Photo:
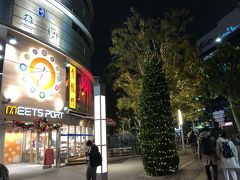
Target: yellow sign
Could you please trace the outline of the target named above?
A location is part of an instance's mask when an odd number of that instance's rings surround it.
[[[5,110],[5,114],[10,115],[28,116],[35,116],[40,117],[53,118],[62,119],[63,117],[64,112],[54,111],[35,108],[27,107],[18,106],[20,107],[14,106],[6,106]]]
[[[69,108],[76,109],[76,68],[74,66],[70,65],[69,78]]]
[[[17,114],[17,107],[15,106],[6,106],[5,113],[6,114],[14,115]]]

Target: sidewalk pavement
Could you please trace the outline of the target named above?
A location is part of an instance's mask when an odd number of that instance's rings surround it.
[[[205,173],[204,168],[200,160],[194,157],[191,151],[191,148],[188,147],[185,152],[179,149],[178,153],[180,158],[179,170],[176,174],[158,177],[154,177],[146,175],[144,171],[143,165],[140,156],[131,157],[111,158],[109,159],[108,170],[108,179],[111,180],[165,180],[207,180]],[[7,166],[10,172],[10,179],[13,180],[60,180],[85,180],[86,165],[82,165],[66,166],[61,168],[57,168],[43,169],[41,165],[19,164],[17,165],[9,165]],[[219,180],[224,180],[222,169],[219,166]],[[240,172],[238,172],[238,176],[240,177]]]

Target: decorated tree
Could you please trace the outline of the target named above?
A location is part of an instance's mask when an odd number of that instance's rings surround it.
[[[166,80],[165,75],[162,70],[162,63],[157,56],[153,54],[151,58],[145,63],[144,70],[142,89],[140,95],[139,111],[140,127],[140,140],[142,156],[145,171],[150,175],[158,176],[175,173],[178,169],[179,162],[179,158],[177,154],[174,136],[174,132],[173,119],[171,113],[170,100],[169,93]]]
[[[107,71],[109,78],[114,81],[113,84],[114,91],[117,95],[117,107],[119,111],[124,111],[133,112],[122,117],[136,122],[139,126],[139,122],[136,117],[138,113],[139,94],[140,94],[142,86],[143,72],[146,60],[148,60],[150,55],[154,53],[159,59],[161,56],[163,64],[162,67],[165,73],[169,90],[172,113],[176,113],[179,108],[184,112],[185,120],[197,118],[200,112],[198,110],[203,108],[202,104],[196,101],[196,97],[204,95],[205,90],[203,90],[203,79],[201,76],[199,65],[200,61],[194,48],[192,47],[188,37],[185,32],[185,28],[189,21],[191,19],[186,11],[183,10],[179,11],[172,11],[160,19],[144,19],[137,13],[133,10],[133,16],[126,20],[121,27],[113,30],[112,35],[112,47],[110,48],[110,52],[113,57],[113,60],[108,69],[113,71]]]

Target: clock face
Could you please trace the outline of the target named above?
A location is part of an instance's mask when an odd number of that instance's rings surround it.
[[[60,69],[60,67],[56,65],[55,59],[53,55],[48,54],[47,50],[43,49],[38,50],[33,48],[28,53],[24,53],[21,58],[21,62],[19,66],[21,82],[27,90],[29,95],[30,96],[35,97],[42,100],[47,99],[52,99],[54,96],[59,90],[59,84],[61,83],[62,79]]]

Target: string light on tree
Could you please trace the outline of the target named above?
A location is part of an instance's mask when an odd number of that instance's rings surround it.
[[[173,120],[171,113],[170,104],[170,99],[167,87],[167,83],[165,77],[165,75],[162,71],[161,61],[158,58],[154,57],[146,63],[144,74],[142,89],[140,100],[139,108],[140,110],[139,117],[141,121],[140,132],[140,140],[142,152],[142,156],[145,172],[150,175],[157,176],[175,173],[178,170],[179,160],[176,150],[174,135],[174,131]]]

